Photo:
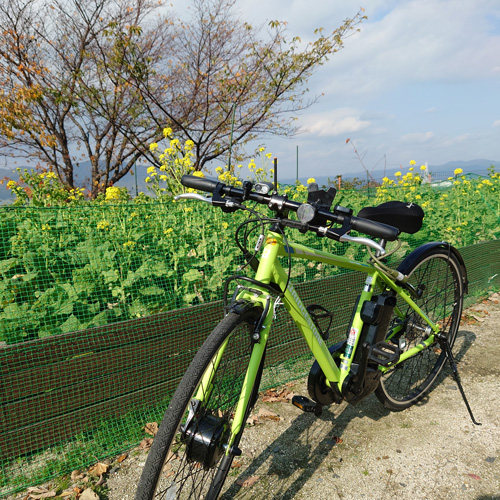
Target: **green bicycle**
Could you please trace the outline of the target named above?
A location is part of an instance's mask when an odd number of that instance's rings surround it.
[[[373,392],[387,408],[397,411],[407,408],[422,399],[430,389],[448,358],[471,417],[475,422],[461,386],[451,350],[459,327],[467,281],[463,259],[455,248],[444,242],[428,242],[410,253],[394,271],[385,264],[387,242],[397,241],[400,232],[415,233],[421,228],[424,215],[420,207],[411,203],[393,202],[362,209],[356,217],[350,209],[339,206],[331,207],[336,189],[322,190],[310,184],[307,203],[298,203],[278,194],[271,183],[244,182],[241,189],[210,179],[184,175],[181,182],[186,187],[212,193],[211,198],[195,193],[186,193],[177,197],[208,202],[226,212],[248,210],[253,215],[236,230],[236,240],[249,266],[255,271],[254,277],[239,275],[230,277],[226,284],[226,315],[200,348],[181,381],[170,403],[148,456],[137,490],[136,500],[187,498],[217,499],[221,493],[234,457],[241,454],[239,447],[247,419],[257,399],[267,345],[276,308],[283,304],[306,341],[315,359],[308,378],[309,398],[299,396],[293,401],[296,406],[319,415],[323,406],[344,401],[355,403]],[[302,259],[363,272],[367,277],[354,309],[346,340],[327,347],[327,328],[321,328],[331,313],[318,306],[306,307],[290,281],[291,261]],[[366,245],[370,255],[368,262],[360,262],[291,242],[284,236],[287,227],[340,241]],[[274,215],[267,219],[248,206],[248,202],[267,205]],[[258,239],[255,248],[249,251],[247,242],[252,234]],[[353,229],[372,238],[348,235]],[[279,259],[288,259],[288,271]],[[236,287],[228,301],[230,284]],[[289,218],[290,212],[296,212],[296,219]]]

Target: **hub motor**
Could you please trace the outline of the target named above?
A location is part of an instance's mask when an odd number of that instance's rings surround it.
[[[229,429],[228,422],[222,418],[211,415],[198,416],[194,411],[192,415],[191,410],[189,416],[186,422],[181,428],[182,440],[186,445],[186,453],[188,461],[194,461],[202,464],[205,469],[210,469],[218,462],[224,453],[224,445],[226,442]],[[192,400],[196,401],[195,406],[200,401]]]

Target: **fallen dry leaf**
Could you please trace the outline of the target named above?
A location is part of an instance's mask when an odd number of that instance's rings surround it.
[[[245,479],[238,479],[235,483],[242,487],[248,487],[254,484],[259,480],[259,476],[252,476]]]
[[[82,477],[86,476],[78,470],[75,470],[71,472],[71,480],[73,481],[77,481],[84,478]]]
[[[281,389],[270,389],[265,392],[262,397],[262,401],[267,402],[286,402],[293,397],[293,393],[287,388]]]
[[[279,421],[280,419],[279,415],[271,411],[264,408],[260,408],[258,414],[258,418],[264,420],[270,420]]]
[[[65,497],[73,495],[74,491],[72,490],[67,490],[65,491],[64,491],[58,496]]]
[[[102,474],[99,479],[95,485],[95,487],[102,486],[100,485],[104,484],[104,477]]]
[[[79,500],[99,500],[99,496],[90,488],[86,488],[82,493],[79,498]]]
[[[53,490],[49,490],[45,488],[41,487],[42,488],[32,488],[28,496],[29,498],[38,500],[40,499],[51,498],[56,496],[56,492]]]
[[[26,490],[30,493],[34,493],[36,494],[43,493],[49,491],[46,487],[40,486],[36,486],[38,487],[30,487]]]
[[[153,438],[144,438],[138,446],[138,448],[143,450],[147,450],[150,448],[151,448],[153,442]]]
[[[241,462],[235,461],[231,464],[231,468],[238,468],[242,467],[242,466]]]
[[[477,321],[480,322],[484,322],[485,320],[485,318],[483,318],[475,314],[471,314],[469,315]]]
[[[258,425],[256,424],[260,423],[258,417],[254,415],[252,415],[247,418],[246,423],[251,426]]]
[[[128,456],[128,455],[129,454],[125,453],[121,455],[115,460],[120,463],[124,461]]]
[[[150,422],[152,423],[147,423],[144,428],[144,430],[146,433],[151,435],[154,436],[157,434],[158,430],[158,423],[156,422]]]
[[[99,462],[94,466],[89,469],[89,473],[96,476],[101,476],[107,472],[109,468],[109,465]]]

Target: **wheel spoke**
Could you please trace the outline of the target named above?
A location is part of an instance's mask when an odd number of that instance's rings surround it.
[[[454,256],[449,256],[445,250],[437,249],[424,256],[405,274],[409,275],[411,284],[422,291],[422,297],[416,301],[422,311],[434,322],[440,325],[441,331],[446,333],[453,343],[459,323],[463,299],[462,283],[460,273],[460,267]],[[441,370],[445,355],[440,350],[436,351],[435,343],[413,356],[409,358],[382,376],[381,382],[376,394],[386,406],[392,409],[402,409],[418,401],[427,392]],[[427,338],[427,324],[408,305],[401,303],[398,308],[406,317],[404,324],[404,332],[396,335],[405,341],[405,351],[415,347]],[[400,314],[394,321],[401,322]]]
[[[144,471],[138,489],[137,500],[155,498],[159,500],[215,498],[223,484],[231,465],[232,455],[226,458],[225,451],[230,435],[232,421],[239,399],[254,344],[251,339],[255,320],[260,316],[261,310],[256,308],[241,315],[229,314],[207,340],[188,370],[171,402],[152,447]],[[200,395],[198,389],[202,381],[206,384],[209,377],[204,377],[205,370],[213,370],[216,357],[218,361],[217,369],[210,377],[210,383],[204,394]],[[262,369],[262,362],[256,381],[258,385]],[[242,430],[234,443],[237,447]],[[153,477],[158,477],[156,485],[152,484]],[[189,405],[196,394],[195,404]],[[219,352],[221,345],[225,350]]]

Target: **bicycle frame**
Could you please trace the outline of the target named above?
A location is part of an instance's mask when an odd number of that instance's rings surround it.
[[[268,285],[274,283],[282,290],[286,289],[281,299],[283,304],[293,319],[325,376],[326,382],[330,387],[334,385],[341,391],[344,382],[349,373],[364,323],[360,313],[364,302],[371,299],[376,288],[383,286],[391,288],[400,297],[426,322],[432,332],[425,341],[401,354],[399,362],[413,356],[434,343],[436,335],[441,328],[427,317],[414,302],[407,291],[398,285],[389,277],[368,263],[364,263],[288,241],[286,246],[281,234],[269,230],[255,277],[255,281]],[[303,259],[361,272],[367,275],[364,287],[357,305],[349,331],[349,336],[345,352],[341,356],[341,363],[338,367],[327,346],[303,303],[292,284],[288,282],[288,276],[277,258],[289,256],[293,259]],[[263,286],[260,290],[258,285],[251,285],[255,290],[241,289],[234,299],[251,302],[268,311],[263,322],[259,340],[254,345],[232,425],[232,437],[229,442],[229,450],[244,423],[245,411],[249,402],[259,366],[263,357],[275,312],[273,307],[266,307],[266,302],[271,300],[269,293]],[[195,398],[203,400],[209,392],[212,378],[224,350],[224,344],[207,370]],[[380,367],[381,372],[388,369]],[[399,312],[396,306],[395,313]],[[263,292],[259,294],[254,291]]]

